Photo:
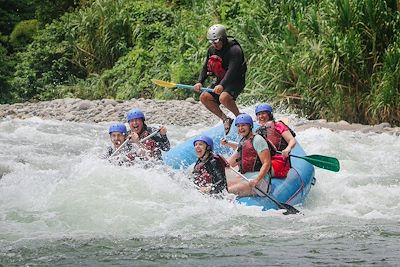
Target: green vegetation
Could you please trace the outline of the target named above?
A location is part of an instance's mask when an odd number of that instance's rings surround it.
[[[313,119],[321,118],[373,124],[386,121],[396,125],[400,125],[400,2],[396,0],[288,0],[282,1],[260,0],[241,1],[237,0],[206,0],[200,1],[178,0],[155,1],[132,0],[63,0],[56,6],[50,1],[16,1],[25,10],[16,21],[15,9],[0,9],[0,13],[9,18],[14,27],[1,28],[0,41],[0,59],[6,63],[0,66],[0,103],[23,101],[32,99],[45,100],[67,97],[78,97],[87,99],[110,98],[123,99],[136,98],[183,99],[189,96],[198,97],[195,93],[178,89],[158,88],[150,82],[151,77],[186,84],[195,84],[208,44],[205,38],[206,29],[213,23],[221,23],[227,26],[228,32],[240,42],[245,51],[249,67],[245,92],[238,98],[241,103],[268,101],[276,105],[286,106],[303,116]],[[0,25],[10,26],[1,21]],[[33,16],[32,6],[36,11]]]

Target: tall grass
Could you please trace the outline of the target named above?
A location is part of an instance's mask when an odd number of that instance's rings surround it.
[[[83,8],[64,16],[39,32],[31,46],[21,55],[12,84],[21,98],[52,98],[64,95],[86,98],[111,97],[121,99],[136,97],[153,97],[167,99],[181,99],[189,96],[198,97],[194,92],[159,88],[151,84],[150,78],[158,78],[188,84],[196,82],[208,45],[205,37],[207,29],[212,23],[221,23],[227,26],[229,34],[234,36],[242,45],[248,62],[247,85],[239,100],[243,103],[268,101],[275,105],[283,105],[296,112],[312,119],[346,120],[350,122],[377,123],[385,121],[400,125],[399,89],[400,25],[399,1],[393,0],[313,0],[284,1],[256,0],[242,1],[236,0],[170,1],[116,0],[96,0],[87,2]]]

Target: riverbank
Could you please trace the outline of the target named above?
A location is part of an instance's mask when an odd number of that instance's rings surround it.
[[[122,101],[107,99],[88,101],[90,100],[73,99],[67,98],[49,101],[35,102],[30,102],[0,105],[0,119],[8,117],[13,118],[26,119],[32,117],[39,117],[43,119],[50,119],[80,122],[97,122],[125,121],[125,115],[127,111],[133,108],[138,108],[142,109],[146,116],[147,120],[152,123],[159,124],[189,126],[200,124],[214,124],[218,122],[218,119],[205,109],[203,105],[196,101],[190,98],[186,100],[169,100],[169,101],[145,99],[134,99]],[[295,127],[296,131],[301,131],[311,127],[322,128],[326,128],[336,131],[359,131],[363,133],[373,132],[376,133],[385,133],[400,136],[400,127],[393,127],[388,123],[383,123],[376,125],[351,124],[345,121],[335,122],[328,122],[325,120],[302,120],[292,123]]]

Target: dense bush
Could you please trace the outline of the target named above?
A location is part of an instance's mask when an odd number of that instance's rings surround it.
[[[400,124],[400,65],[400,40],[399,36],[400,20],[398,0],[309,0],[287,1],[253,0],[161,1],[128,0],[124,1],[98,0],[74,2],[65,0],[66,6],[62,9],[71,11],[38,31],[32,43],[15,57],[17,61],[15,74],[10,85],[18,101],[33,98],[46,99],[69,96],[93,99],[105,97],[124,99],[135,97],[146,97],[167,99],[197,96],[194,92],[180,89],[162,89],[151,84],[150,79],[155,78],[188,84],[195,83],[208,46],[205,36],[207,28],[214,23],[224,23],[228,28],[228,32],[240,42],[245,51],[249,67],[245,92],[238,98],[242,103],[268,101],[276,105],[284,105],[309,118],[345,119],[351,122],[376,123],[387,121],[396,124]]]

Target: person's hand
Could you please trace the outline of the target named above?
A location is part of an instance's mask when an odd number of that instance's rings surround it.
[[[161,126],[159,131],[160,133],[160,135],[166,135],[167,131],[166,127],[165,126]]]
[[[137,133],[133,132],[132,132],[129,137],[130,138],[130,142],[134,143],[138,143],[140,141],[139,136]]]
[[[224,88],[223,86],[219,84],[220,85],[216,85],[214,88],[213,92],[219,95],[223,92]]]
[[[287,148],[283,150],[281,154],[282,154],[282,156],[286,158],[289,157],[289,154],[291,150],[288,148]]]
[[[211,186],[207,186],[203,187],[200,187],[199,190],[200,192],[205,193],[209,193],[211,190]]]
[[[250,188],[255,188],[256,186],[259,182],[259,180],[257,179],[252,179],[254,180],[250,180],[249,183]]]
[[[194,86],[194,90],[197,92],[201,92],[202,84],[200,83],[196,83]]]
[[[220,141],[220,145],[227,146],[228,144],[228,142],[226,138],[222,138]]]

